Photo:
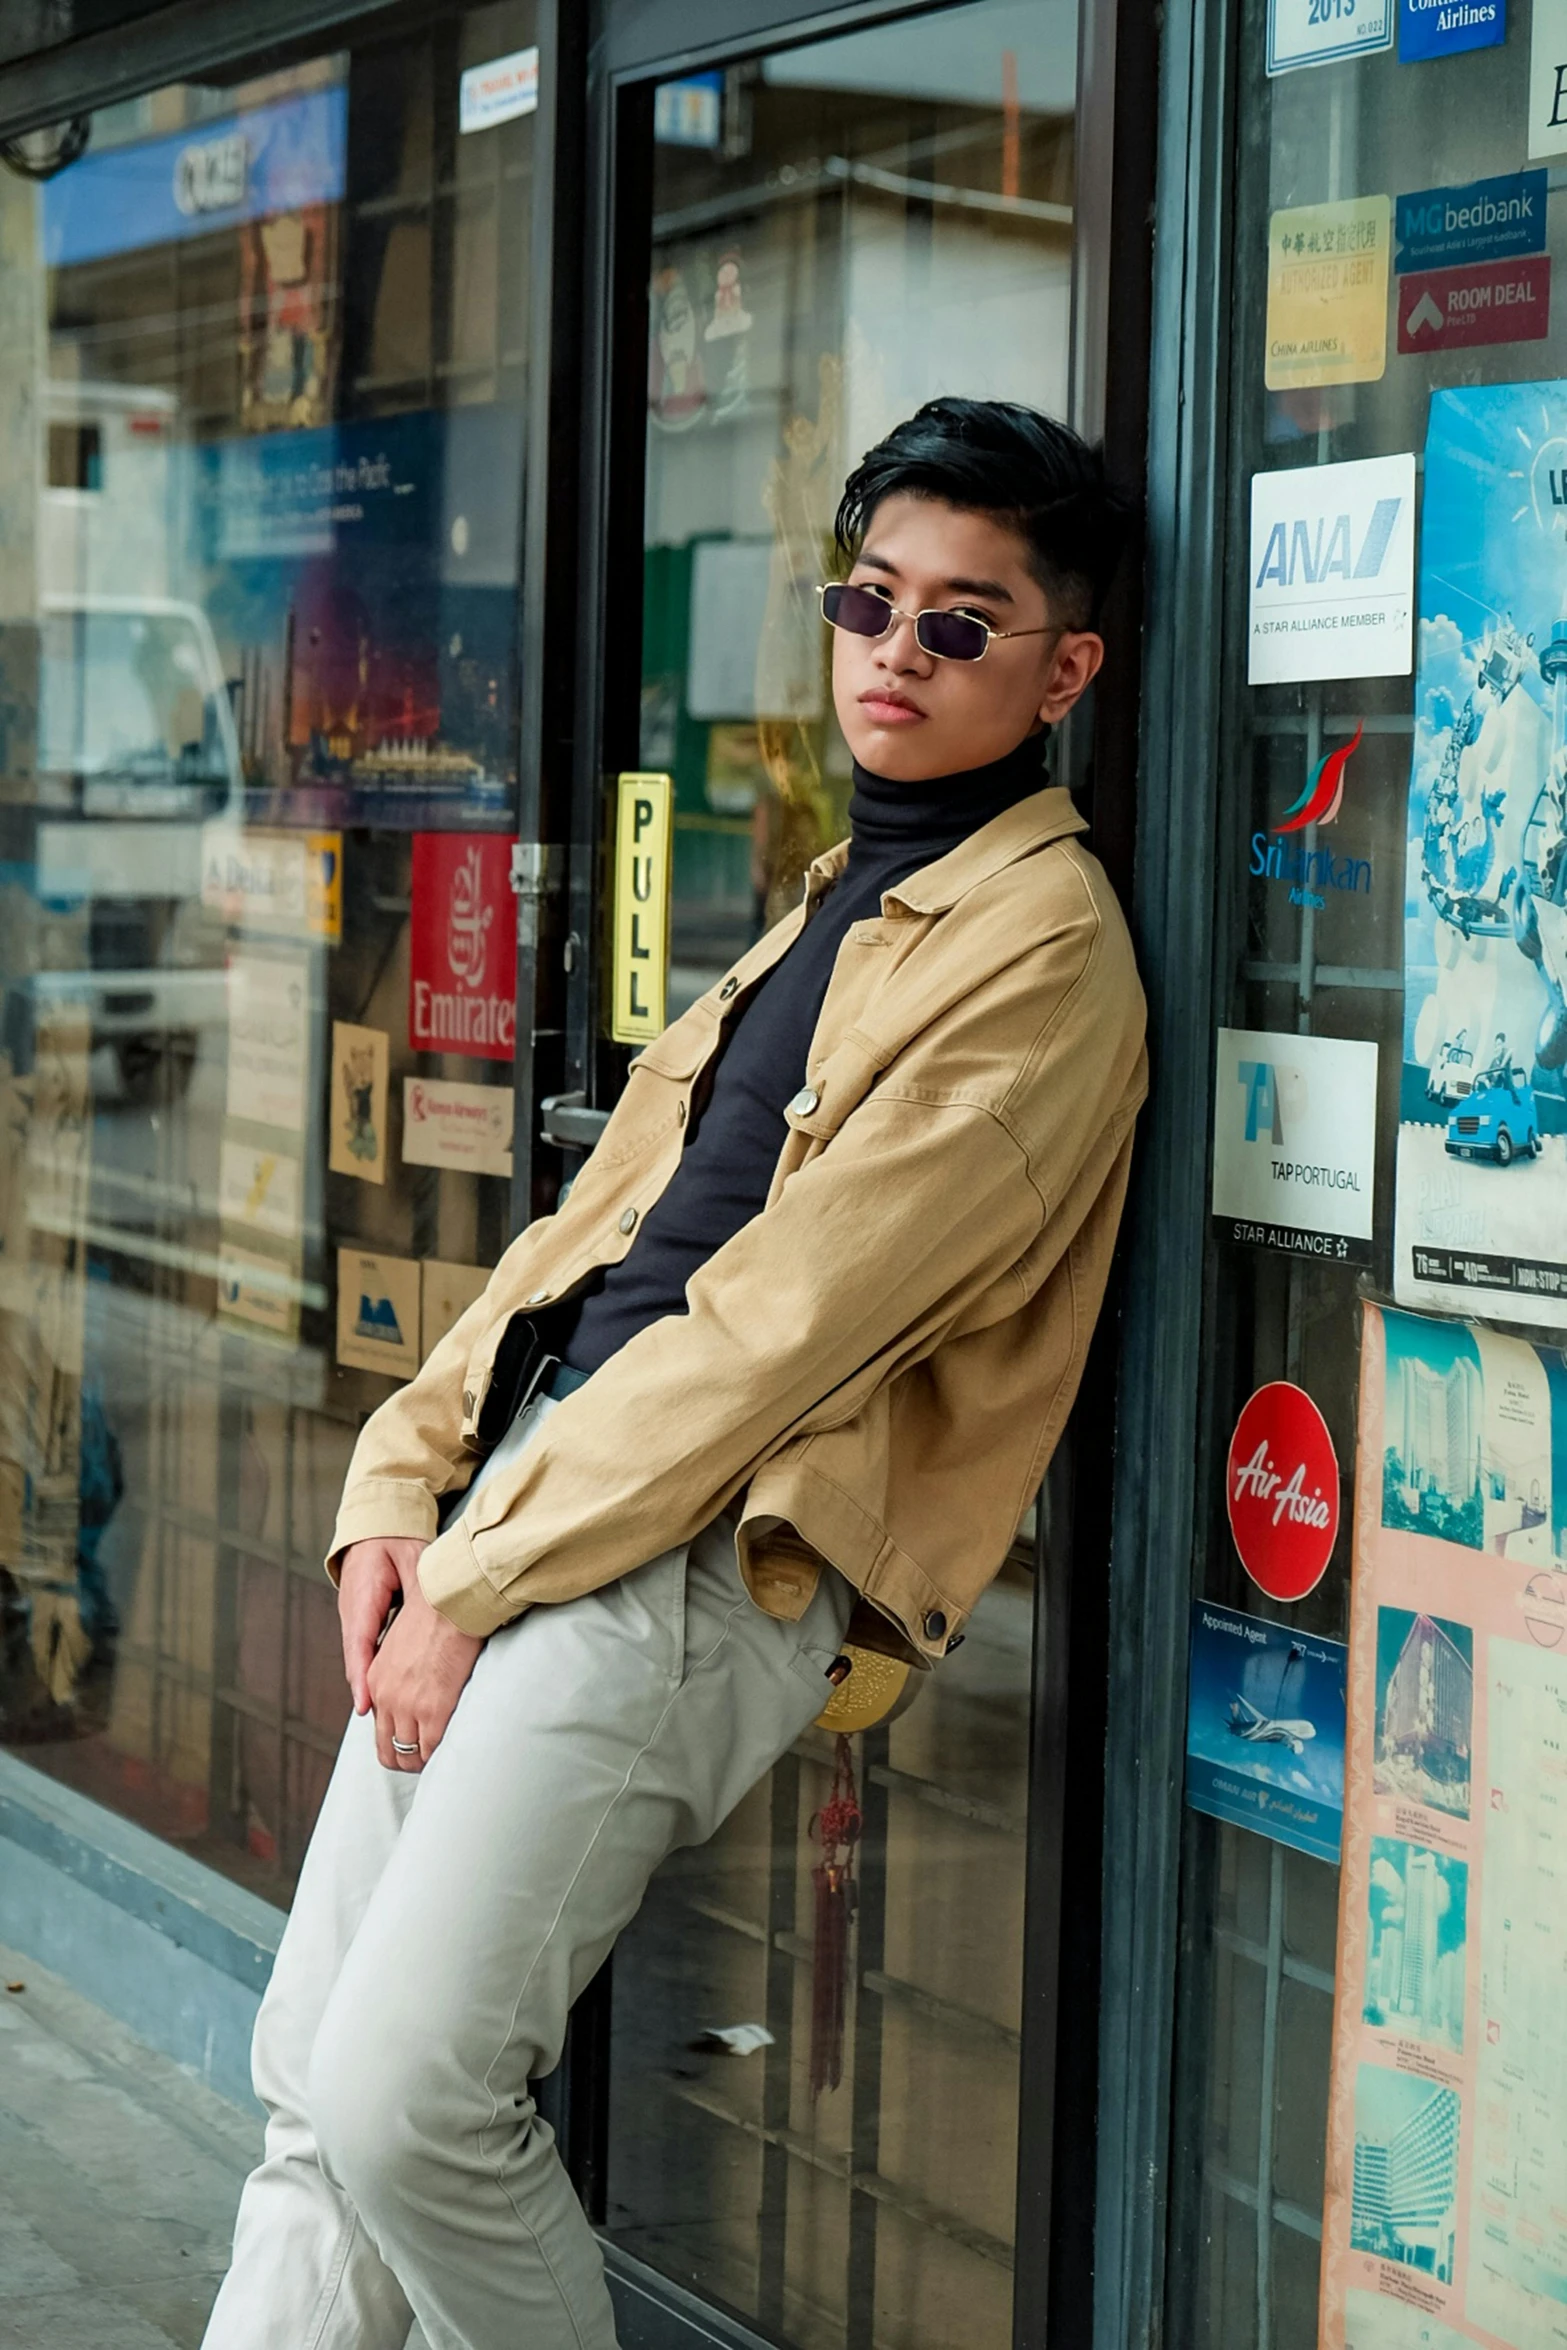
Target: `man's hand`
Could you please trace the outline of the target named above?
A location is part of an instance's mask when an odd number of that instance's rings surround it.
[[[417,1592],[417,1560],[428,1543],[418,1538],[375,1538],[358,1541],[343,1550],[339,1571],[339,1614],[346,1676],[350,1685],[356,1715],[367,1711],[371,1703],[368,1676],[378,1643],[394,1605],[406,1596],[410,1586]]]
[[[374,1705],[378,1757],[385,1768],[417,1772],[439,1744],[485,1641],[459,1631],[426,1600],[411,1567],[403,1584],[403,1604],[386,1633],[370,1665],[367,1678],[370,1702]],[[411,1751],[396,1752],[394,1740]]]

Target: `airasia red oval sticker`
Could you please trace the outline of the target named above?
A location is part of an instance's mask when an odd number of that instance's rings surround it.
[[[1244,1407],[1230,1442],[1227,1466],[1227,1509],[1235,1543],[1248,1576],[1269,1596],[1281,1602],[1297,1601],[1313,1589],[1325,1571],[1337,1535],[1340,1507],[1339,1470],[1330,1434],[1319,1408],[1301,1388],[1289,1382],[1273,1382],[1257,1390]]]

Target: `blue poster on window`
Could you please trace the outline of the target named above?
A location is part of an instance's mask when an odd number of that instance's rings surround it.
[[[1505,0],[1399,0],[1399,61],[1409,63],[1500,44],[1506,37]]]
[[[1339,1642],[1200,1600],[1192,1608],[1185,1800],[1197,1811],[1248,1828],[1332,1864],[1339,1859],[1344,1797],[1346,1647]]]
[[[1402,1304],[1567,1329],[1567,546],[1567,381],[1462,388],[1432,395],[1427,434],[1417,608],[1419,629],[1407,849],[1404,1052],[1396,1181],[1394,1293]]]

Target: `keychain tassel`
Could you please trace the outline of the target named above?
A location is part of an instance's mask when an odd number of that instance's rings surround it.
[[[820,1843],[822,1858],[813,1868],[814,1918],[810,2066],[810,2085],[813,2098],[841,2083],[852,1924],[858,1897],[854,1869],[861,1817],[850,1739],[842,1733],[836,1737],[833,1777],[829,1798],[811,1820],[809,1833]]]

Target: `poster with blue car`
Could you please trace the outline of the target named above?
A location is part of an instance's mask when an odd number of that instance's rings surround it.
[[[1418,598],[1419,633],[1407,842],[1404,1047],[1396,1176],[1395,1294],[1402,1303],[1549,1328],[1567,1328],[1567,381],[1439,391],[1432,396],[1426,449]]]

